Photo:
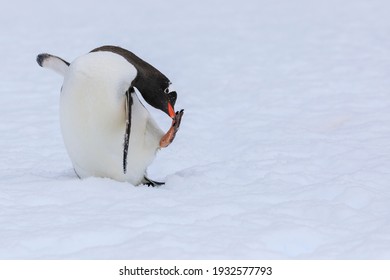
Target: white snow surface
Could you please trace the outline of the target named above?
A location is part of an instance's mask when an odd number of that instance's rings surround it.
[[[115,1],[28,1],[14,0],[3,4],[0,10],[0,57],[0,259],[390,259],[390,0],[269,1],[263,0],[233,1],[226,0],[192,1]],[[148,171],[152,179],[166,181],[166,185],[158,188],[138,187],[103,178],[77,179],[63,144],[59,124],[59,93],[62,83],[61,77],[38,66],[35,60],[37,53],[48,52],[70,61],[94,48],[106,44],[119,45],[132,51],[156,67],[169,77],[178,93],[177,109],[185,108],[181,129],[172,145],[159,153]],[[161,127],[168,129],[171,120],[165,115],[150,108]]]

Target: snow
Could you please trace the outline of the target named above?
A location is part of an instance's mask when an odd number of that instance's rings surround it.
[[[16,0],[3,5],[0,11],[2,66],[0,72],[0,259],[390,259],[390,97],[390,39],[389,0],[270,1],[200,1],[64,1],[58,2]],[[62,82],[61,77],[38,66],[35,61],[36,54],[48,52],[70,61],[94,48],[105,44],[119,45],[132,51],[159,69],[170,78],[178,92],[177,109],[186,109],[181,128],[172,146],[160,152],[149,169],[150,178],[166,181],[166,185],[158,188],[138,187],[101,178],[77,179],[63,145],[59,124],[59,92]],[[151,109],[159,124],[166,129],[171,121],[163,115]]]

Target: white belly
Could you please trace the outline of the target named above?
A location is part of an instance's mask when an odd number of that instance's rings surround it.
[[[65,78],[61,95],[60,108],[61,128],[65,145],[77,174],[82,178],[91,176],[106,177],[121,181],[127,181],[135,185],[139,184],[145,175],[147,166],[151,163],[159,146],[159,142],[163,134],[161,130],[151,118],[150,114],[140,102],[136,94],[132,94],[133,100],[130,139],[129,144],[127,171],[125,175],[123,171],[123,148],[126,116],[125,109],[125,93],[136,74],[135,68],[120,56],[107,52],[94,52],[81,57],[72,62]]]

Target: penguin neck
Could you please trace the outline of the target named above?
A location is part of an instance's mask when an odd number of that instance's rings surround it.
[[[135,67],[137,73],[130,86],[137,88],[146,102],[150,105],[159,110],[166,111],[167,96],[164,94],[164,90],[166,90],[169,86],[171,84],[168,78],[157,69],[131,52],[125,49],[115,46],[102,46],[91,51],[91,53],[95,53],[102,52],[108,53],[110,52],[118,55],[124,58],[130,64]]]

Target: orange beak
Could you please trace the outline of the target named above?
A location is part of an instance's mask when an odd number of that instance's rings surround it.
[[[175,118],[176,115],[174,110],[171,104],[168,102],[168,111],[169,115],[172,119]]]

